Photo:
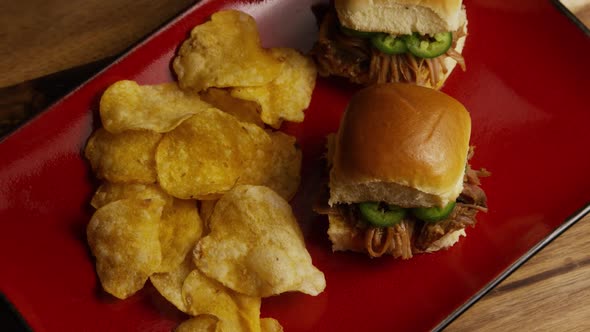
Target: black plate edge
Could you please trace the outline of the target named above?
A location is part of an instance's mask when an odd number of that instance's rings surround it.
[[[436,332],[441,331],[445,328],[496,286],[503,281],[531,258],[559,236],[580,220],[585,216],[590,213],[590,203],[587,203],[586,205],[564,221],[561,225],[530,249],[493,280],[485,286],[467,301],[459,307],[446,318],[437,325],[432,331]]]
[[[4,294],[0,290],[0,327],[3,331],[22,332],[31,332],[32,330],[29,326],[24,318],[18,311],[12,303],[8,300]]]
[[[587,26],[575,15],[559,0],[550,0],[557,8],[560,11],[566,16],[579,28],[588,36],[590,37],[590,28]]]

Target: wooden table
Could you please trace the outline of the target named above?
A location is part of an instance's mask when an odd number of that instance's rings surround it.
[[[149,1],[145,0],[90,0],[83,2],[64,0],[43,1],[39,0],[3,1],[0,5],[0,73],[0,130],[0,135],[48,104],[104,66],[118,54],[178,13],[192,4],[194,0]],[[590,243],[590,215],[584,218],[530,260],[447,327],[446,331],[497,331],[528,330],[545,331],[590,331]],[[579,16],[580,20],[590,23],[590,0],[564,0]]]

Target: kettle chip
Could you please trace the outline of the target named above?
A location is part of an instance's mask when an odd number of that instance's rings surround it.
[[[213,213],[209,219],[210,233],[198,242],[193,252],[195,265],[206,275],[220,282],[232,290],[252,296],[266,297],[290,291],[297,291],[312,295],[316,295],[323,291],[326,285],[324,274],[314,266],[305,246],[303,236],[288,202],[268,187],[241,185],[234,188],[223,196],[216,204]]]
[[[148,277],[158,269],[161,263],[161,249],[159,239],[159,221],[164,205],[164,201],[156,199],[123,199],[108,204],[98,209],[92,217],[87,227],[87,238],[92,253],[96,258],[96,269],[102,285],[107,292],[121,299],[127,298],[142,288]]]
[[[207,103],[202,101],[198,95],[181,90],[177,83],[165,83],[157,85],[138,85],[135,81],[123,80],[111,85],[103,94],[100,101],[100,114],[102,123],[105,129],[112,133],[119,133],[129,130],[149,130],[160,133],[164,133],[173,129],[200,109],[206,109],[212,107]]]

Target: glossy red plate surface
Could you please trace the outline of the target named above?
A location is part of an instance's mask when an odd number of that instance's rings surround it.
[[[472,165],[492,170],[493,176],[482,183],[489,196],[490,212],[480,216],[477,227],[467,230],[468,236],[450,250],[402,261],[385,258],[372,260],[358,254],[332,253],[325,233],[327,220],[311,213],[312,199],[318,187],[325,134],[336,131],[340,116],[355,87],[320,78],[304,123],[284,126],[284,130],[297,136],[304,152],[303,180],[298,195],[292,202],[300,221],[315,264],[326,273],[327,289],[317,297],[291,293],[263,300],[263,315],[277,318],[288,331],[354,331],[429,330],[439,324],[555,230],[590,199],[590,147],[588,94],[590,67],[590,40],[547,1],[466,1],[470,32],[464,52],[468,71],[455,70],[443,90],[464,103],[471,113],[473,124],[472,143],[478,147]],[[226,7],[240,8],[256,17],[265,46],[289,46],[308,51],[317,33],[316,22],[310,6],[325,1],[271,0],[263,2],[203,1],[131,51],[115,63],[0,143],[0,291],[11,301],[35,331],[169,331],[185,316],[166,303],[148,283],[142,291],[125,301],[117,300],[102,291],[85,240],[85,227],[92,213],[88,203],[96,184],[81,152],[90,133],[97,124],[97,103],[104,89],[116,80],[131,79],[147,85],[171,80],[170,62],[175,51],[193,26],[202,22],[213,12]]]

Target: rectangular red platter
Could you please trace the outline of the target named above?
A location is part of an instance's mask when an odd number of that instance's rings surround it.
[[[509,2],[465,0],[470,30],[464,53],[468,68],[466,72],[456,69],[442,90],[462,102],[471,113],[473,125],[472,144],[477,146],[473,167],[485,167],[494,174],[482,182],[489,197],[490,212],[480,215],[477,227],[467,230],[468,236],[449,250],[401,261],[389,258],[373,259],[350,253],[332,253],[326,236],[327,220],[312,213],[311,207],[322,171],[321,159],[326,135],[337,130],[338,121],[352,93],[358,88],[320,77],[303,124],[287,124],[281,129],[296,136],[304,152],[302,185],[292,204],[301,224],[314,264],[326,273],[327,289],[317,297],[298,294],[287,294],[263,300],[262,315],[277,318],[287,331],[420,331],[441,328],[527,258],[587,212],[590,199],[590,135],[586,132],[590,121],[587,92],[590,85],[590,40],[548,1],[533,0]],[[0,143],[0,290],[34,331],[169,331],[186,317],[162,299],[148,282],[143,290],[124,302],[102,292],[85,239],[85,227],[93,211],[88,203],[97,185],[81,152],[88,137],[98,124],[97,105],[102,92],[116,80],[131,79],[147,85],[173,80],[169,65],[173,55],[192,27],[205,21],[213,12],[225,8],[237,8],[255,16],[265,47],[286,46],[308,51],[317,35],[316,20],[311,8],[326,1],[301,0],[233,1],[202,1],[147,39],[94,77]]]

